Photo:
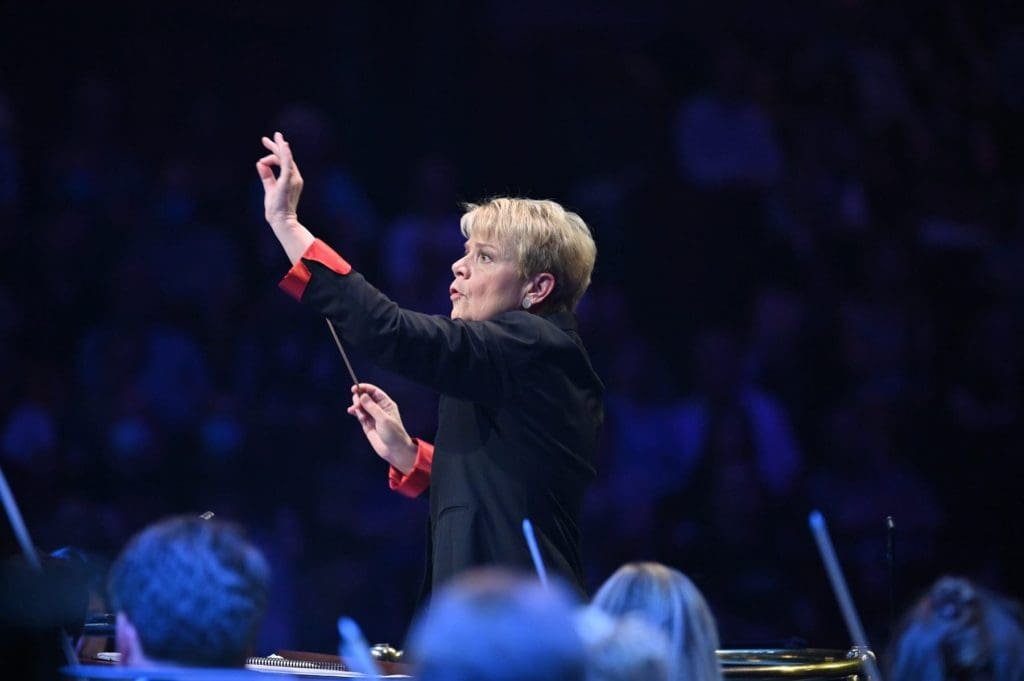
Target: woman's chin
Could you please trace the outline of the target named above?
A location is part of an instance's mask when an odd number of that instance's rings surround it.
[[[452,309],[450,315],[451,319],[469,320],[470,316],[466,308],[465,299],[462,297],[458,297],[452,301]]]

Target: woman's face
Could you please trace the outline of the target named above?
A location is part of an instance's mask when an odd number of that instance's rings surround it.
[[[452,305],[451,318],[472,321],[481,321],[489,319],[503,312],[520,308],[525,291],[525,282],[519,277],[513,257],[496,240],[471,238],[465,243],[465,254],[451,265],[455,277],[450,289]]]

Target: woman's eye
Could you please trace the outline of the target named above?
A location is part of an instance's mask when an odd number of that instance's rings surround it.
[[[479,253],[481,254],[478,254],[478,261],[479,261],[483,263],[490,263],[492,260],[491,256],[483,253]]]

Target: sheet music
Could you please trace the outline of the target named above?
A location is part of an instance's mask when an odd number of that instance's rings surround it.
[[[272,674],[281,674],[291,676],[331,678],[367,678],[366,674],[345,670],[341,664],[292,660],[276,655],[262,657],[248,657],[244,670]],[[117,674],[118,667],[93,667],[93,670],[104,669],[103,674],[86,674],[85,677],[98,678],[126,678]],[[116,665],[120,662],[120,654],[116,652],[105,652],[96,656],[98,660]],[[408,675],[398,674],[382,675],[376,678],[413,678]],[[76,670],[88,670],[90,667],[76,666]]]

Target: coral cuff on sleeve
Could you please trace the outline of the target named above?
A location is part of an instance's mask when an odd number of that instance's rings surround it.
[[[415,438],[413,439],[417,444],[417,452],[413,468],[407,475],[392,466],[389,472],[389,485],[391,489],[407,497],[416,497],[429,487],[434,447],[431,443]]]
[[[304,261],[311,260],[322,264],[340,275],[348,275],[352,266],[323,241],[316,238],[303,254],[299,261],[294,264],[279,284],[280,288],[296,300],[300,301],[307,285],[311,277],[311,273]]]

